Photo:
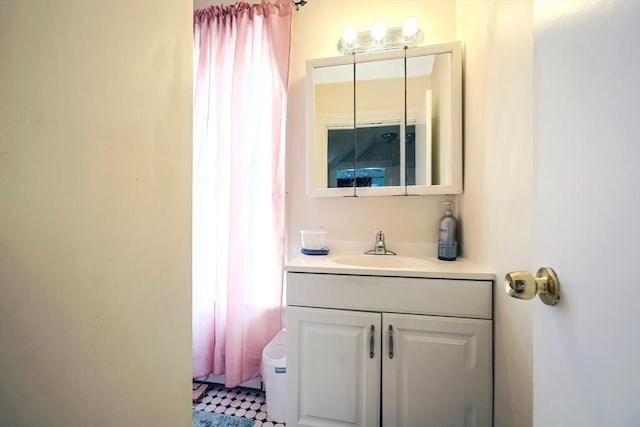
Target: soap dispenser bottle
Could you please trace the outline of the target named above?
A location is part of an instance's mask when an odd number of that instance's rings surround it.
[[[442,204],[447,205],[444,216],[440,219],[439,226],[438,255],[438,259],[442,260],[451,261],[456,260],[458,251],[457,238],[458,221],[454,216],[451,208],[452,202],[450,201],[442,202]]]

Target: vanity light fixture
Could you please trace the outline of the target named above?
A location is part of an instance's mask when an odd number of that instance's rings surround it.
[[[416,17],[411,16],[406,19],[401,27],[387,28],[384,22],[380,21],[376,22],[369,31],[358,32],[353,25],[348,25],[343,28],[342,35],[337,45],[338,51],[343,54],[359,53],[383,50],[399,49],[408,46],[418,46],[422,41],[424,36],[419,27],[419,23]]]
[[[383,40],[386,34],[387,30],[385,23],[381,21],[377,21],[379,22],[374,23],[371,29],[371,36],[376,42],[381,43]]]
[[[352,25],[348,25],[343,28],[341,41],[342,40],[347,44],[351,44],[357,39],[358,35],[357,29]]]
[[[419,23],[416,17],[411,16],[411,17],[406,18],[402,26],[402,32],[405,37],[413,37],[419,30]]]

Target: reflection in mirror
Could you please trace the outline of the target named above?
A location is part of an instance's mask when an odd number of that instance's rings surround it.
[[[330,129],[328,133],[328,188],[349,187],[354,185],[354,178],[356,187],[379,187],[399,185],[401,181],[401,143],[400,125],[379,125],[375,124],[368,126],[358,126],[356,144],[353,144],[353,129]],[[413,156],[416,150],[412,150],[408,155]],[[407,158],[407,162],[413,163],[413,159]],[[414,132],[413,127],[407,132]],[[409,142],[411,149],[414,144]],[[353,159],[357,160],[355,167]]]
[[[415,185],[448,185],[452,184],[451,167],[452,150],[451,119],[451,53],[442,53],[441,54],[412,57],[407,57],[407,120],[416,124],[415,141],[416,153],[414,169],[415,173]],[[406,168],[409,174],[410,166],[407,162]]]
[[[354,123],[354,64],[341,64],[322,67],[316,67],[313,72],[313,116],[315,121],[313,150],[314,160],[313,164],[314,176],[314,188],[334,188],[338,185],[331,186],[329,182],[337,180],[329,174],[332,166],[326,167],[331,163],[335,164],[340,163],[343,168],[345,162],[354,167],[353,153],[349,159],[349,151],[353,152],[354,139],[353,135]],[[336,138],[337,134],[339,142],[333,143],[332,152],[329,152],[330,148],[329,137]]]
[[[405,138],[405,179],[407,187],[416,184],[415,176],[416,178],[416,171],[415,167],[416,163],[416,145],[415,140],[416,128],[416,124],[409,122],[406,127]]]
[[[402,58],[396,58],[372,61],[357,61],[355,71],[356,141],[355,152],[356,172],[364,175],[360,186],[356,178],[356,185],[362,187],[383,187],[404,186],[404,174],[401,170],[401,165],[405,164],[404,135],[404,63]],[[376,186],[366,175],[377,173]]]

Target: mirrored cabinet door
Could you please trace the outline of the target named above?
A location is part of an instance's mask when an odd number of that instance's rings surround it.
[[[404,58],[394,58],[388,59],[383,55],[379,57],[366,57],[366,60],[356,60],[355,97],[356,142],[355,147],[355,181],[358,195],[400,194],[404,190],[405,180],[404,166],[405,161],[404,144],[405,137],[404,102]]]
[[[443,51],[426,54],[418,51],[408,51],[406,61],[407,104],[406,108],[408,125],[416,132],[412,135],[407,135],[407,151],[414,153],[408,156],[405,166],[408,176],[407,194],[462,194],[462,83],[461,44],[455,43]]]
[[[348,188],[338,175],[338,171],[354,167],[354,148],[355,143],[354,130],[355,123],[354,108],[354,63],[332,64],[315,67],[311,70],[313,74],[313,83],[311,87],[311,119],[308,126],[308,132],[312,132],[308,139],[312,141],[307,148],[311,157],[308,161],[308,179],[312,190],[336,189],[336,195],[354,195],[353,190]]]
[[[307,89],[308,101],[307,124],[307,193],[313,196],[343,196],[437,194],[457,194],[462,192],[462,118],[461,43],[451,43],[442,45],[322,59],[307,61]]]
[[[406,63],[407,67],[406,84],[407,91],[406,96],[406,118],[408,125],[408,129],[406,137],[406,155],[405,168],[408,185],[430,185],[432,181],[432,103],[431,72],[434,55],[426,55],[415,57],[406,57]]]
[[[446,53],[431,55],[426,55],[407,58],[407,120],[412,125],[415,132],[407,137],[407,150],[413,153],[407,157],[406,169],[407,175],[411,177],[409,184],[420,186],[432,186],[451,185],[453,181],[451,168],[452,154],[451,118],[452,112],[451,73],[451,53]]]

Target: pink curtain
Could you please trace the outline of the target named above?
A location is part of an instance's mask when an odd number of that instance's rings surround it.
[[[234,386],[259,375],[262,349],[281,328],[282,270],[284,250],[284,145],[292,4],[288,1],[264,1],[260,4],[217,5],[194,12],[194,129],[193,154],[194,168],[193,207],[193,376],[224,373],[227,386]]]

